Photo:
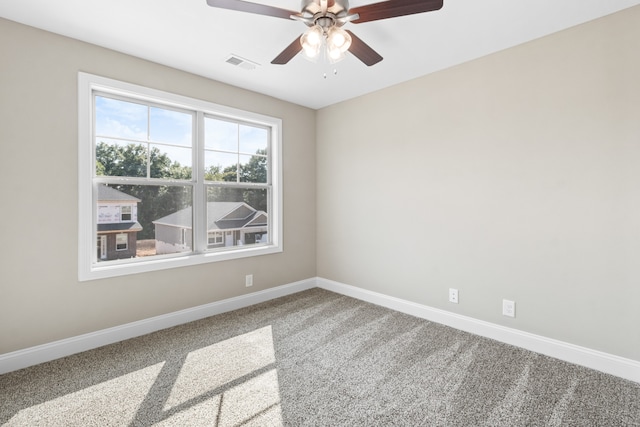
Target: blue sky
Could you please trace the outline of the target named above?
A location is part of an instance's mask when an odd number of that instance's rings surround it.
[[[96,135],[100,141],[118,145],[150,143],[168,155],[172,161],[177,161],[184,166],[192,166],[192,156],[191,147],[193,139],[193,124],[196,116],[188,112],[172,110],[167,108],[151,107],[144,105],[100,96],[96,96]],[[268,131],[263,128],[205,117],[205,166],[218,165],[223,168],[236,163],[238,159],[242,163],[246,163],[257,150],[267,148]]]

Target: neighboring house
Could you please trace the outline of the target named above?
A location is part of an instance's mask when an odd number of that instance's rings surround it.
[[[258,243],[268,241],[267,234],[267,213],[255,209],[243,202],[208,202],[207,207],[208,248],[213,248]],[[180,252],[192,249],[192,208],[189,207],[154,221],[156,242],[156,254],[164,254]]]
[[[135,257],[137,248],[137,233],[142,230],[142,226],[137,222],[137,205],[141,200],[105,185],[98,185],[97,217],[97,256],[99,261],[127,258]]]

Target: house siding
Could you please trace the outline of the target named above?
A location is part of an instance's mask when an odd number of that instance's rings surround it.
[[[131,258],[136,256],[137,246],[137,233],[133,233],[129,232],[123,234],[127,234],[128,239],[127,250],[116,250],[116,235],[120,233],[114,233],[100,234],[97,236],[106,236],[107,241],[106,244],[107,252],[106,250],[107,260],[122,259]],[[100,260],[100,250],[98,247],[98,260]]]
[[[164,254],[182,252],[193,247],[192,232],[190,228],[185,228],[155,224],[156,248],[156,254]],[[183,245],[182,241],[182,234],[184,229],[185,231],[185,241]]]

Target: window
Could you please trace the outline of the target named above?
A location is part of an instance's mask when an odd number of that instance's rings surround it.
[[[115,239],[116,237],[116,250],[119,251],[128,250],[128,234],[124,233],[118,233],[120,234],[116,234]]]
[[[281,152],[281,120],[79,72],[79,279],[86,280],[278,252],[282,251]],[[104,249],[104,233],[116,233],[116,251],[130,251],[127,258]]]
[[[223,243],[223,236],[221,232],[212,232],[214,233],[209,233],[208,240],[208,244],[211,245],[218,245]]]
[[[121,209],[121,221],[124,222],[131,221],[132,217],[132,212],[131,214],[132,209],[131,206],[122,206]]]

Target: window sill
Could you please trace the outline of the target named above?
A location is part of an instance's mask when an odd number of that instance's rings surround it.
[[[154,256],[153,259],[145,260],[136,259],[129,262],[120,262],[116,264],[103,265],[103,263],[99,263],[92,266],[86,271],[79,271],[79,281],[87,281],[149,272],[196,265],[251,257],[279,253],[283,251],[281,246],[275,245],[262,245],[229,251],[209,252],[197,254],[192,253],[181,256],[177,256],[173,255],[168,257],[160,256]]]

